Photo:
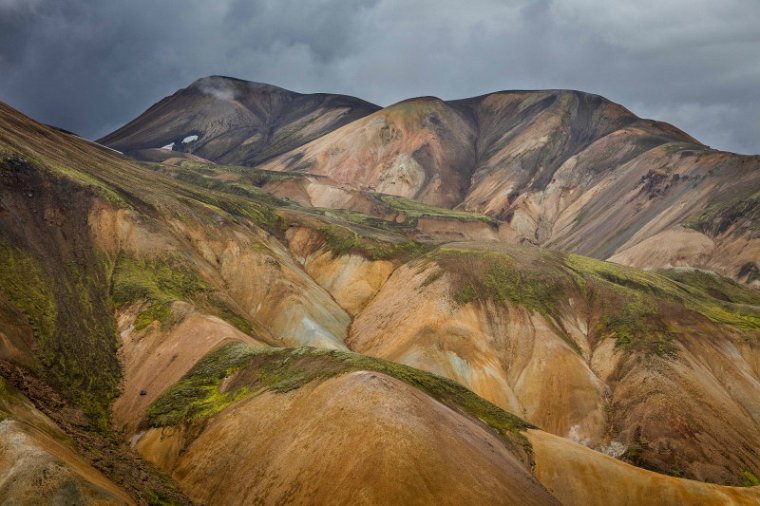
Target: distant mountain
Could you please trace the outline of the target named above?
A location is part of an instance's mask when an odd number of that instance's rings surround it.
[[[624,107],[597,95],[568,90],[508,91],[448,102],[432,97],[409,99],[382,109],[357,99],[335,95],[301,95],[266,85],[217,77],[202,79],[160,102],[134,121],[99,141],[139,158],[163,161],[169,158],[254,166],[270,170],[308,174],[321,178],[271,188],[278,196],[316,205],[374,213],[379,210],[360,195],[367,192],[400,196],[435,206],[483,214],[501,222],[497,236],[647,268],[686,266],[709,268],[740,281],[760,286],[760,210],[760,157],[739,155],[713,150],[670,124],[639,118]],[[175,151],[147,149],[174,142]],[[481,238],[495,236],[486,230]]]
[[[97,141],[139,159],[159,159],[171,152],[188,153],[222,163],[250,165],[295,148],[354,120],[376,111],[379,107],[356,98],[331,94],[301,94],[270,85],[217,76],[211,76],[199,80],[156,103],[140,116],[123,127]],[[163,153],[155,151],[164,147]]]
[[[404,101],[374,113],[260,165],[269,170],[296,171],[328,177],[334,184],[322,183],[323,191],[312,184],[310,198],[327,207],[352,207],[356,201],[346,202],[333,186],[403,196],[432,205],[485,214],[501,221],[499,238],[522,241],[646,268],[689,266],[710,268],[741,281],[760,286],[757,261],[760,256],[760,157],[735,155],[710,149],[670,124],[638,118],[625,108],[596,95],[572,91],[499,92],[474,99],[446,102],[431,97]]]

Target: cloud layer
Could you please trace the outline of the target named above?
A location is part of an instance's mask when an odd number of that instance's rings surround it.
[[[137,116],[152,103],[203,76],[217,74],[270,83],[302,92],[333,92],[354,95],[382,105],[413,96],[434,95],[450,100],[505,89],[572,88],[601,94],[632,109],[636,114],[671,122],[713,147],[745,153],[760,153],[760,3],[755,0],[644,0],[639,2],[602,0],[471,0],[467,2],[444,0],[185,0],[179,3],[162,0],[0,0],[0,99],[36,118],[95,138]]]

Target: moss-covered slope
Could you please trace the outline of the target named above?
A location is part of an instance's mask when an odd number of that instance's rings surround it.
[[[480,420],[501,435],[525,443],[525,438],[519,433],[533,426],[486,401],[454,381],[397,363],[352,353],[306,347],[266,349],[256,348],[240,343],[225,346],[207,355],[180,381],[161,396],[148,410],[147,425],[154,427],[171,426],[200,420],[218,413],[237,400],[264,390],[285,392],[299,388],[309,383],[353,371],[375,371],[394,377],[422,391],[451,408]]]

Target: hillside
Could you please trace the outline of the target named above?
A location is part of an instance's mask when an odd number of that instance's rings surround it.
[[[430,96],[412,99],[379,109],[346,97],[322,96],[323,106],[301,108],[299,100],[314,104],[315,96],[282,95],[285,90],[223,78],[206,78],[159,103],[130,124],[100,140],[108,146],[137,155],[136,148],[155,147],[175,140],[178,151],[155,150],[138,156],[156,161],[241,165],[305,176],[264,186],[269,192],[305,206],[346,209],[388,219],[391,212],[373,196],[390,194],[429,206],[488,216],[495,224],[457,236],[455,231],[432,238],[498,240],[529,243],[645,268],[695,267],[709,269],[747,284],[759,285],[757,259],[760,255],[756,209],[760,184],[760,158],[715,151],[669,124],[639,118],[622,106],[595,95],[569,90],[507,91],[447,102]],[[265,92],[300,99],[278,99],[267,117],[282,117],[287,126],[277,126],[272,136],[243,137],[240,125],[227,119],[229,103],[201,90],[207,81],[259,104]],[[180,137],[194,133],[196,129],[216,133],[202,136],[198,149],[182,144]],[[203,144],[216,136],[230,140],[221,151]],[[353,103],[336,121],[330,106]],[[422,222],[421,232],[435,235],[439,227]],[[240,116],[240,124],[260,125],[261,119]],[[290,119],[295,113],[307,119]]]
[[[446,102],[433,98],[413,99],[390,106],[263,164],[262,169],[298,171],[329,177],[338,186],[402,196],[437,206],[484,214],[502,222],[499,237],[649,268],[687,266],[708,268],[744,282],[754,283],[760,244],[757,232],[757,192],[760,187],[760,157],[714,151],[668,124],[638,118],[624,108],[595,95],[569,91],[538,91],[534,92],[500,92],[473,99]],[[338,196],[329,184],[322,191],[335,200],[326,207],[352,207]]]
[[[430,198],[356,184],[275,158],[261,168],[183,159],[143,164],[91,142],[42,125],[0,103],[0,393],[0,447],[35,448],[35,459],[22,467],[0,459],[0,477],[15,476],[8,496],[29,502],[49,502],[60,497],[82,504],[205,504],[292,503],[611,504],[623,498],[633,504],[755,504],[760,498],[760,459],[752,449],[760,446],[760,296],[754,289],[710,271],[681,268],[652,272],[528,244],[510,233],[506,216],[466,206],[467,180],[461,194],[428,185]],[[617,106],[606,104],[606,126],[569,135],[561,156],[639,121]],[[746,237],[735,231],[739,223],[754,223],[752,206],[723,228],[717,218],[736,209],[708,207],[712,214],[693,226],[714,237]],[[446,105],[452,136],[466,136],[474,101]],[[296,148],[308,150],[329,138],[346,143],[357,124],[376,122],[379,110]],[[668,125],[652,124],[652,133],[694,142]],[[439,144],[442,153],[457,158],[467,151],[447,150],[457,138]],[[454,169],[439,174],[439,180],[457,181]],[[346,206],[313,205],[336,198]],[[408,142],[406,134],[391,134],[392,142]]]
[[[193,156],[225,163],[251,165],[297,147],[378,109],[376,105],[351,97],[327,94],[300,94],[274,86],[218,76],[211,76],[196,81],[189,86],[158,102],[133,121],[98,141],[115,149],[144,160],[162,160],[172,156]]]

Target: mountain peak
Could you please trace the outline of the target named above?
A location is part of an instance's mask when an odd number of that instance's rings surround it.
[[[226,76],[213,75],[198,79],[185,89],[190,90],[198,91],[221,100],[234,100],[240,95],[252,92],[278,92],[290,95],[301,95],[301,94],[270,84],[244,80]]]

